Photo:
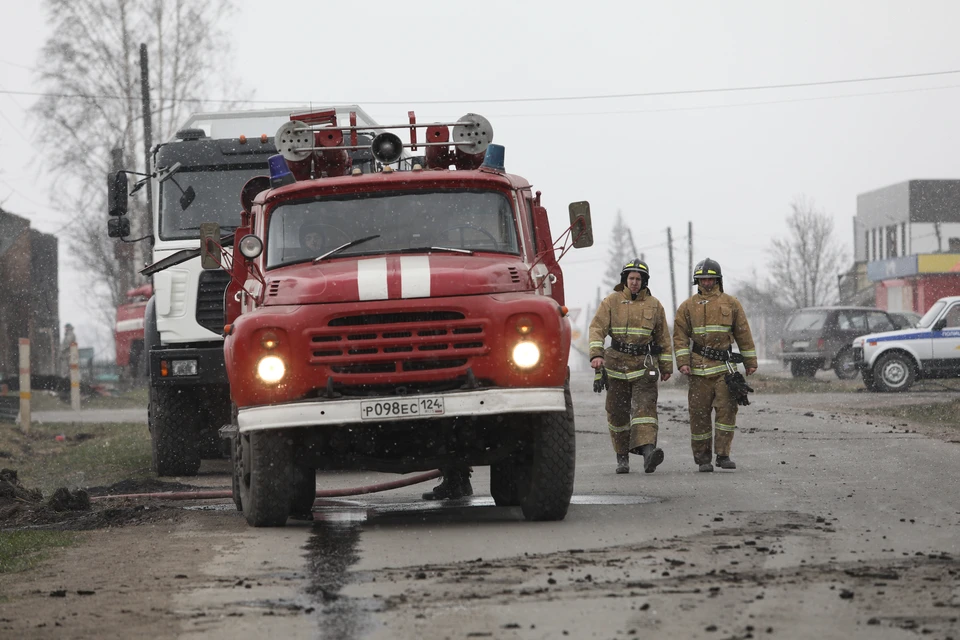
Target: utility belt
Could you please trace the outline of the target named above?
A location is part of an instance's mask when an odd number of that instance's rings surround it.
[[[634,356],[652,355],[655,356],[661,354],[663,351],[662,347],[653,343],[649,343],[641,345],[625,343],[614,339],[610,345],[613,349],[626,354]]]
[[[693,341],[692,347],[692,351],[697,354],[709,359],[724,362],[741,363],[745,362],[741,354],[732,352],[732,350],[727,350],[717,349],[701,345]]]

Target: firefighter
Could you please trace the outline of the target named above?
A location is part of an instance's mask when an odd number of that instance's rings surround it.
[[[431,491],[422,494],[422,498],[426,500],[434,500],[457,499],[472,496],[473,492],[470,476],[472,472],[471,468],[467,466],[454,466],[440,469],[443,475],[441,482]]]
[[[658,380],[667,381],[672,375],[673,361],[664,308],[648,289],[649,267],[640,259],[633,259],[624,266],[620,275],[620,283],[614,287],[614,292],[604,299],[590,325],[589,338],[591,365],[596,371],[595,391],[601,392],[607,385],[606,408],[610,433],[617,461],[616,474],[629,473],[629,452],[643,456],[645,473],[652,473],[664,458],[664,451],[656,447],[658,431],[657,403],[658,395]],[[604,349],[605,338],[609,335],[612,339],[611,347]]]
[[[737,466],[730,457],[739,403],[748,404],[744,389],[749,390],[745,383],[732,387],[741,376],[734,373],[737,363],[743,362],[747,376],[753,374],[758,366],[754,342],[744,310],[736,298],[724,293],[721,266],[715,261],[708,258],[698,263],[694,270],[693,283],[698,286],[698,293],[682,303],[676,313],[673,340],[678,370],[689,378],[688,399],[693,457],[701,472],[713,472],[712,451],[716,451],[716,465],[722,469],[733,470]],[[739,355],[731,351],[734,340],[739,348]],[[715,410],[715,430],[711,420]]]

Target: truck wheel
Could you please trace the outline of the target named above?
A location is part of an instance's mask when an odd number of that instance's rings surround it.
[[[219,429],[223,426],[230,423],[232,404],[227,387],[209,386],[204,388],[197,388],[196,395],[205,399],[200,403],[202,410],[198,416],[199,420],[198,429],[198,441],[201,459],[222,459],[230,456],[230,450],[226,447],[227,441],[219,437]]]
[[[503,507],[520,505],[519,490],[522,483],[521,473],[523,469],[514,458],[509,458],[503,461],[492,463],[490,470],[490,491],[495,504]]]
[[[908,390],[913,384],[915,380],[914,364],[911,358],[903,353],[893,352],[881,356],[876,363],[874,369],[874,383],[879,391],[888,392],[902,392]]]
[[[816,361],[812,362],[799,360],[794,360],[790,362],[790,369],[792,377],[797,378],[807,378],[814,377],[819,367],[818,363]]]
[[[293,496],[291,501],[290,516],[303,516],[312,512],[312,508],[316,499],[316,473],[315,469],[307,467],[295,467],[294,474]]]
[[[151,387],[148,411],[148,424],[151,435],[152,453],[152,467],[158,476],[174,476],[197,475],[201,461],[198,447],[196,418],[198,409],[191,395],[174,388],[159,388]]]
[[[535,416],[532,427],[534,429],[531,455],[521,467],[524,480],[519,492],[519,502],[525,519],[533,521],[561,520],[566,516],[573,491],[576,455],[574,415],[571,395],[567,384],[565,389],[566,411],[546,413]]]
[[[283,432],[253,432],[240,435],[240,449],[242,457],[242,474],[239,480],[241,501],[245,518],[251,527],[275,527],[284,526],[290,511],[294,490],[292,445]]]
[[[842,380],[849,380],[857,377],[858,369],[858,361],[854,358],[854,354],[852,348],[846,348],[837,355],[834,361],[833,369],[838,378]]]

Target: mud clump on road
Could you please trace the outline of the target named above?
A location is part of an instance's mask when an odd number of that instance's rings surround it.
[[[81,489],[74,491],[61,487],[55,490],[49,499],[45,499],[39,490],[27,488],[20,483],[16,469],[1,469],[0,474],[0,530],[31,529],[72,530],[86,530],[135,524],[147,521],[173,518],[180,510],[124,504],[120,506],[102,507],[92,505],[88,493]]]

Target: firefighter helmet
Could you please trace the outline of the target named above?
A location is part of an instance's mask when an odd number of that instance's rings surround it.
[[[722,283],[722,270],[720,264],[714,260],[707,258],[698,263],[694,269],[692,285],[698,285],[698,280],[702,278],[715,278],[718,282],[721,291],[723,290]]]
[[[626,263],[620,273],[620,283],[615,287],[615,291],[620,291],[625,288],[628,274],[632,272],[636,272],[641,274],[642,282],[641,288],[646,288],[649,280],[649,269],[647,264],[638,258],[635,258]]]

